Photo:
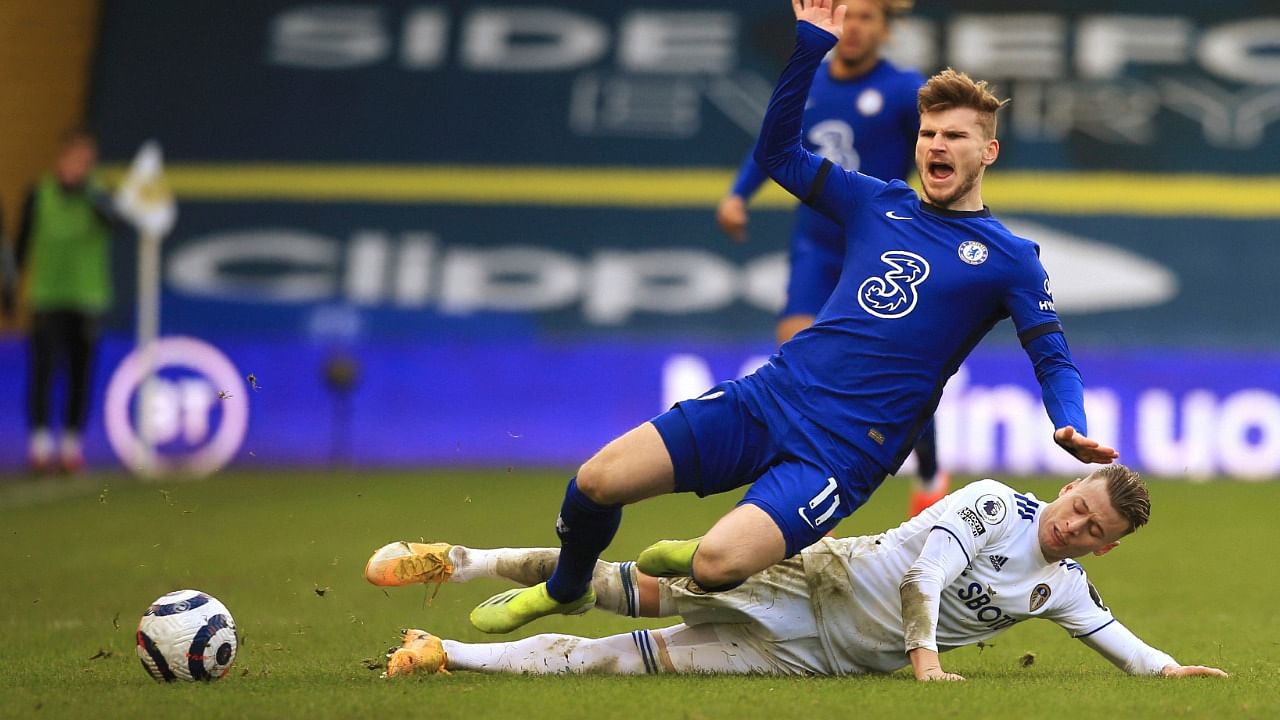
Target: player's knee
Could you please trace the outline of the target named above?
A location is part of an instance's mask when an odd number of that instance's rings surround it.
[[[576,483],[579,491],[593,502],[602,505],[615,505],[623,502],[622,489],[616,477],[616,470],[611,462],[596,456],[589,460],[580,467],[576,477]]]
[[[692,575],[704,589],[713,591],[731,589],[744,581],[759,569],[752,566],[742,554],[704,542],[699,547],[693,558]]]

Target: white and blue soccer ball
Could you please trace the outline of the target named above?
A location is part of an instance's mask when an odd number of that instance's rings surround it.
[[[226,675],[234,660],[237,648],[236,625],[227,607],[208,594],[196,590],[184,589],[163,595],[150,605],[141,619],[137,631],[137,652],[144,667],[153,678],[164,681],[214,681]]]

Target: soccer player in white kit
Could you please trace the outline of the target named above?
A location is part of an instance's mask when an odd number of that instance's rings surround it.
[[[878,535],[822,540],[727,592],[705,593],[689,578],[654,578],[638,572],[632,562],[597,564],[592,583],[599,609],[636,617],[682,617],[683,624],[593,639],[547,633],[512,642],[472,644],[440,639],[421,630],[405,630],[404,644],[389,654],[388,675],[457,670],[543,674],[590,672],[621,674],[662,673],[710,673],[790,675],[840,675],[889,672],[911,665],[918,680],[963,680],[941,668],[938,653],[988,640],[1019,621],[1037,617],[1053,621],[1127,673],[1164,676],[1227,675],[1217,668],[1181,665],[1167,654],[1144,643],[1115,618],[1074,558],[1105,554],[1148,519],[1150,508],[1146,487],[1136,473],[1121,465],[1110,465],[1065,485],[1050,503],[991,479],[973,482],[896,528]],[[379,586],[420,582],[463,582],[478,577],[504,578],[527,586],[544,580],[554,570],[556,549],[475,549],[445,544],[391,543],[372,555],[365,576]]]

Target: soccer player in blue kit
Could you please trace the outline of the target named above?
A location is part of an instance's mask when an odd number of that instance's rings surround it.
[[[893,20],[910,11],[914,0],[843,0],[846,9],[840,40],[815,75],[803,112],[802,141],[808,150],[844,168],[884,180],[905,180],[910,172],[919,122],[917,94],[925,79],[915,70],[900,69],[881,56],[881,48],[888,39]],[[812,323],[835,287],[841,272],[845,243],[844,228],[810,206],[798,204],[795,210],[790,245],[786,300],[775,329],[780,346]],[[769,177],[749,152],[739,170],[731,190],[719,203],[716,213],[717,224],[733,241],[746,241],[747,201]],[[948,476],[939,472],[934,423],[925,426],[915,446],[919,477],[910,496],[909,516],[913,516],[948,493]]]
[[[1010,316],[1034,368],[1057,444],[1082,462],[1109,464],[1119,453],[1087,437],[1082,380],[1070,357],[1035,243],[1012,235],[981,203],[983,170],[996,160],[995,115],[1001,104],[984,85],[950,69],[930,79],[919,95],[920,125],[915,152],[925,198],[900,181],[885,182],[844,169],[803,149],[800,136],[804,103],[816,68],[840,36],[845,10],[828,0],[793,0],[798,43],[767,110],[754,158],[785,188],[843,226],[848,239],[841,279],[816,320],[749,377],[723,383],[618,437],[585,463],[569,483],[555,528],[562,544],[557,566],[548,582],[500,593],[472,610],[471,624],[488,633],[509,632],[541,616],[584,613],[596,602],[590,583],[597,558],[615,537],[624,505],[671,492],[720,493],[750,484],[744,498],[699,540],[659,542],[639,555],[637,568],[652,576],[688,575],[705,592],[723,591],[814,543],[863,503],[887,475],[898,468],[935,409],[945,383],[976,344],[999,320]]]

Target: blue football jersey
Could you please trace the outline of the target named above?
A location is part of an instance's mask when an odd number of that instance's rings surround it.
[[[913,150],[918,129],[917,93],[924,80],[918,72],[898,68],[883,58],[867,73],[852,80],[837,80],[830,75],[828,63],[824,63],[815,75],[804,109],[802,135],[806,149],[843,167],[885,180],[905,179],[911,171]],[[835,253],[843,250],[845,234],[835,222],[811,208],[802,205],[796,208],[793,232],[811,239]],[[768,177],[748,153],[735,182],[733,193],[749,198]]]
[[[807,418],[876,459],[886,470],[895,471],[906,457],[925,422],[932,416],[945,383],[984,335],[1001,319],[1011,317],[1035,365],[1043,387],[1057,373],[1071,380],[1053,391],[1070,397],[1060,408],[1045,400],[1056,425],[1073,424],[1083,432],[1082,386],[1066,347],[1037,244],[1012,234],[986,209],[970,212],[948,211],[925,204],[902,180],[887,182],[841,168],[799,147],[798,114],[816,64],[835,38],[807,23],[799,23],[799,45],[773,96],[755,156],[780,184],[844,228],[847,243],[841,277],[814,325],[794,336],[757,374],[766,387]]]
[[[853,80],[838,80],[832,77],[826,63],[816,72],[805,106],[802,129],[805,148],[849,170],[855,170],[884,180],[905,179],[910,171],[919,122],[917,94],[925,79],[918,72],[898,68],[882,58],[867,74]]]
[[[841,278],[813,326],[795,335],[760,372],[770,387],[803,414],[841,438],[849,439],[893,471],[900,465],[939,400],[943,385],[973,348],[998,321],[1011,316],[1022,338],[1042,328],[1056,333],[1061,328],[1049,294],[1048,278],[1034,243],[1013,235],[988,212],[948,212],[923,204],[912,189],[900,180],[887,183],[856,173],[832,172],[825,182],[818,205],[845,224],[849,238]]]

